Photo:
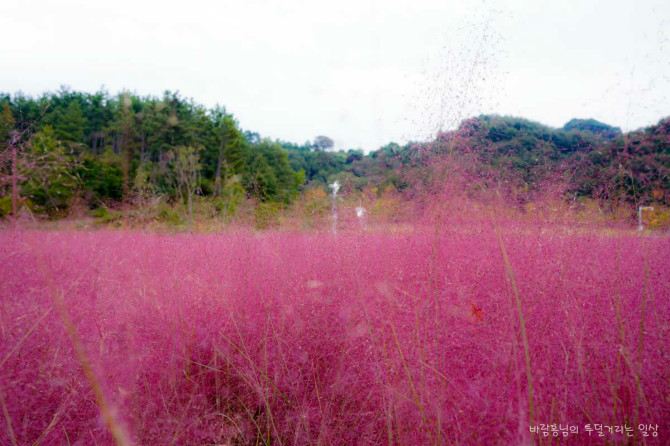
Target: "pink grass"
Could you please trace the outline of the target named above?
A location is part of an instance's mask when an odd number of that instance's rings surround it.
[[[3,411],[0,444],[254,444],[496,444],[547,443],[552,440],[529,432],[531,401],[533,422],[579,425],[580,433],[562,441],[572,444],[631,443],[662,444],[670,439],[670,358],[666,341],[670,336],[670,238],[629,235],[579,235],[506,226],[497,233],[483,227],[465,231],[443,225],[436,237],[434,228],[396,235],[356,234],[243,233],[216,235],[166,235],[120,232],[0,232],[0,394]],[[659,438],[615,434],[600,438],[582,431],[586,423],[617,425],[659,424]],[[473,312],[473,305],[481,309],[481,322]],[[502,260],[501,241],[509,262]]]

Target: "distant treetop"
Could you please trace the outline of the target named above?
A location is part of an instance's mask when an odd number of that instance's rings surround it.
[[[572,119],[564,125],[563,129],[567,131],[583,131],[593,133],[610,138],[614,138],[622,135],[622,130],[618,127],[614,127],[596,120],[594,119]]]
[[[315,150],[318,151],[325,151],[333,147],[334,147],[334,141],[330,138],[326,136],[320,135],[315,138],[313,145]]]

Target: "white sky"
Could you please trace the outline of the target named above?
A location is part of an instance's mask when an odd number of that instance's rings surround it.
[[[391,141],[427,140],[439,129],[453,128],[459,120],[481,113],[512,114],[558,127],[574,117],[595,118],[627,130],[649,125],[670,114],[670,2],[664,0],[544,1],[387,0],[279,1],[244,0],[192,1],[1,0],[2,36],[0,40],[0,91],[35,95],[64,86],[93,93],[103,86],[113,94],[127,88],[141,95],[159,95],[168,88],[207,106],[225,105],[245,128],[269,137],[301,143],[323,133],[336,140],[336,148],[375,149]]]

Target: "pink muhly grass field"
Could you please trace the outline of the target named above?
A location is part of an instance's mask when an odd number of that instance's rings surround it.
[[[670,239],[666,237],[554,233],[503,227],[499,239],[494,230],[420,230],[399,234],[310,234],[283,232],[183,235],[165,235],[134,232],[0,232],[0,366],[0,444],[333,444],[501,444],[546,443],[558,440],[529,432],[530,422],[578,425],[581,431],[559,441],[572,444],[630,443],[667,444],[670,426]],[[623,425],[658,424],[658,437],[642,437],[636,426],[630,439],[617,432],[601,438],[582,430],[588,424]]]

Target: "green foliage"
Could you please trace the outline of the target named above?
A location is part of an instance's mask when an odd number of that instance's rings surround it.
[[[97,218],[105,219],[109,218],[110,214],[105,206],[101,206],[90,212],[90,216]]]
[[[208,110],[169,91],[158,97],[141,97],[127,91],[113,97],[104,90],[91,94],[75,92],[62,88],[35,99],[19,95],[5,95],[0,120],[0,130],[5,134],[15,127],[14,116],[18,116],[16,126],[20,130],[30,126],[38,131],[51,126],[53,133],[52,138],[64,147],[74,148],[82,162],[75,174],[80,178],[84,197],[92,207],[103,201],[134,200],[138,195],[167,194],[187,203],[195,188],[199,194],[215,195],[227,202],[231,184],[236,184],[234,195],[239,199],[239,185],[245,189],[247,195],[264,201],[291,202],[307,179],[307,169],[293,168],[285,151],[277,144],[263,139],[256,133],[241,130],[233,116],[221,106]],[[176,169],[179,158],[175,154],[179,147],[199,148],[198,176],[186,186],[183,169],[179,175]]]
[[[305,170],[301,168],[298,171],[293,173],[295,183],[294,184],[295,190],[297,191],[301,189],[306,181],[306,175]]]
[[[567,131],[573,131],[586,132],[602,136],[608,138],[614,138],[622,135],[621,129],[598,121],[594,119],[573,119],[564,125],[563,129]]]
[[[290,166],[287,151],[283,149],[279,143],[273,142],[268,139],[264,139],[252,147],[245,179],[246,188],[249,195],[262,201],[274,201],[288,204],[294,199],[298,192],[300,177]]]
[[[168,224],[176,227],[184,224],[184,219],[183,215],[179,210],[174,207],[170,206],[164,203],[160,208],[160,209],[157,215],[157,220]]]
[[[283,206],[279,203],[273,202],[261,202],[255,207],[254,214],[254,218],[256,229],[266,229],[274,226],[278,223],[280,214]]]
[[[232,217],[236,212],[238,207],[243,201],[245,197],[245,191],[242,183],[242,179],[240,175],[234,175],[227,179],[222,190],[221,196],[215,203],[215,209],[226,218]]]
[[[251,155],[247,171],[245,177],[245,184],[248,195],[263,201],[269,200],[278,195],[277,194],[278,185],[275,173],[263,155],[255,152]]]
[[[249,196],[265,201],[291,202],[307,179],[307,174],[289,164],[287,153],[276,143],[263,139],[256,133],[241,130],[234,117],[221,106],[208,110],[169,91],[158,97],[142,97],[128,91],[112,97],[104,90],[89,95],[62,88],[54,93],[47,93],[36,99],[19,95],[3,95],[6,100],[0,118],[0,126],[5,132],[14,127],[13,116],[18,116],[17,129],[32,126],[39,131],[50,125],[53,130],[53,137],[61,146],[74,148],[81,162],[75,173],[81,180],[82,195],[91,207],[106,201],[130,201],[143,196],[167,194],[184,203],[187,209],[193,208],[189,198],[197,194],[214,195],[234,209],[240,201],[240,187]],[[188,157],[180,157],[179,152],[190,147],[198,150],[197,169]]]
[[[122,161],[120,156],[113,153],[111,149],[106,151],[103,155],[97,157],[90,153],[86,153],[82,158],[77,173],[87,197],[88,202],[92,204],[98,203],[101,201],[113,200],[117,201],[122,199],[122,171],[121,167]]]
[[[25,148],[25,152],[21,158],[20,173],[22,179],[21,190],[21,195],[27,199],[30,206],[34,211],[54,214],[67,208],[69,200],[72,196],[78,184],[77,178],[74,174],[74,161],[66,149],[55,137],[54,130],[47,126],[40,132],[34,135],[30,144]]]
[[[574,174],[570,192],[578,196],[589,196],[610,201],[626,201],[638,204],[657,203],[664,205],[670,205],[670,119],[666,118],[654,126],[617,138],[586,155],[582,163]]]
[[[5,218],[12,214],[12,200],[10,195],[6,195],[1,197],[0,198],[0,218]]]
[[[146,162],[141,162],[136,171],[133,188],[140,196],[151,195],[154,190],[153,184],[151,182],[151,171],[152,171],[150,163]]]
[[[203,149],[202,147],[184,146],[180,146],[171,150],[168,154],[169,163],[172,169],[174,186],[179,200],[183,202],[187,207],[189,215],[193,217],[193,201],[199,185],[199,175],[202,167],[200,163],[200,154]]]
[[[123,212],[119,211],[114,211],[109,209],[103,205],[90,212],[91,216],[98,219],[97,223],[103,225],[107,225],[112,224],[116,226],[120,226],[123,220],[124,216]]]
[[[303,170],[305,174],[305,181],[309,183],[318,183],[325,186],[330,176],[351,167],[347,165],[347,155],[342,152],[327,152],[323,150],[312,151],[313,144],[309,143],[301,146],[284,142],[278,142],[287,151],[289,163],[293,170],[298,171]]]
[[[210,117],[214,125],[211,139],[212,143],[206,147],[203,156],[204,167],[203,172],[205,177],[212,180],[213,186],[212,194],[221,197],[226,180],[233,176],[242,174],[245,170],[246,153],[248,149],[244,138],[232,116],[228,114],[225,109],[218,107],[210,111]]]
[[[461,162],[467,175],[475,182],[486,188],[504,186],[507,190],[516,189],[523,190],[529,193],[542,184],[562,182],[564,174],[569,174],[571,166],[577,163],[588,153],[603,143],[602,137],[598,134],[573,130],[555,129],[529,120],[512,117],[492,115],[484,115],[464,121],[456,131],[441,134],[435,142],[427,147],[420,145],[414,153],[423,154],[423,162],[431,163],[431,158],[447,155],[454,156]],[[401,153],[401,157],[408,161],[412,157]],[[397,187],[402,188],[402,181],[396,183]]]
[[[59,109],[55,112],[56,116],[52,116],[52,120],[56,138],[61,141],[79,142],[83,142],[86,118],[84,116],[80,103],[77,101],[73,101],[64,109]]]
[[[313,223],[314,218],[315,219],[321,218],[330,214],[332,203],[331,199],[321,187],[317,188],[308,189],[304,195],[304,212],[303,219],[309,223]]]
[[[15,121],[13,115],[9,106],[9,102],[5,101],[2,106],[2,110],[0,113],[0,144],[1,144],[8,140],[10,131],[15,129]]]

